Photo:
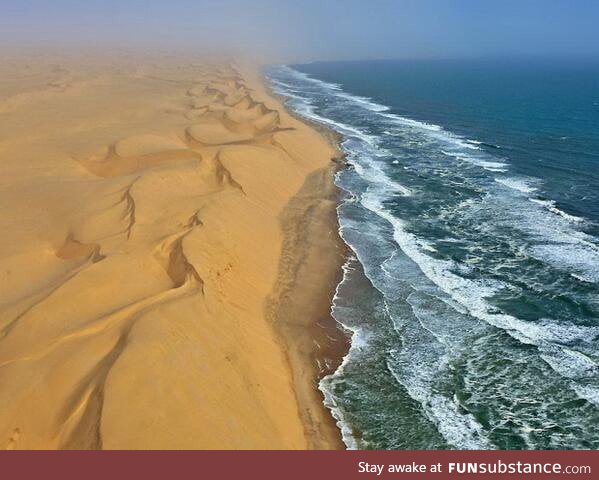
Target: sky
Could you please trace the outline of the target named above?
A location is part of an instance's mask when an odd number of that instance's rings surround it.
[[[599,58],[599,0],[237,0],[0,0],[0,46],[79,48],[103,48],[185,50],[248,54],[284,61],[338,60],[400,58],[454,58],[532,56],[552,57],[575,56]]]

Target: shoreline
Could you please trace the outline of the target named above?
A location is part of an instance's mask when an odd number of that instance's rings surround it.
[[[282,340],[287,359],[290,365],[294,383],[294,390],[309,443],[310,449],[346,449],[341,433],[331,412],[324,404],[324,397],[318,386],[321,378],[337,370],[349,348],[349,338],[344,334],[331,314],[332,298],[343,275],[342,266],[346,259],[346,247],[338,235],[336,210],[338,193],[332,181],[336,165],[311,173],[300,191],[290,202],[283,213],[281,220],[284,233],[283,253],[281,258],[280,277],[268,306],[275,327]]]
[[[324,397],[318,386],[323,377],[332,373],[339,367],[350,346],[350,339],[341,329],[331,313],[332,303],[337,287],[343,276],[342,267],[347,259],[348,247],[340,236],[337,212],[341,193],[334,183],[334,176],[343,165],[344,154],[340,147],[341,135],[323,125],[303,117],[286,105],[286,97],[274,92],[264,74],[260,72],[261,80],[267,94],[279,102],[287,114],[316,131],[326,139],[335,150],[335,156],[331,158],[330,164],[310,174],[301,189],[289,202],[282,213],[281,220],[284,236],[278,280],[267,308],[278,333],[281,337],[294,380],[294,389],[311,449],[346,449],[340,430],[332,413],[324,404]]]

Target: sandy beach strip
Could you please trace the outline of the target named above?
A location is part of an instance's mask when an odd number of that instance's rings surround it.
[[[0,104],[0,336],[0,449],[267,449],[343,448],[338,431],[317,390],[317,378],[342,357],[347,344],[330,317],[330,302],[345,252],[338,236],[336,213],[337,195],[332,179],[339,153],[333,141],[287,112],[279,99],[269,95],[256,68],[218,59],[160,56],[105,58],[103,57],[5,57],[1,63]]]

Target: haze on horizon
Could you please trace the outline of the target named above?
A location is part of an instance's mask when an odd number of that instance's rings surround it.
[[[458,0],[375,0],[370,2],[357,0],[332,1],[322,0],[172,0],[159,2],[136,0],[54,0],[22,0],[0,4],[0,44],[5,47],[80,49],[115,48],[137,50],[151,49],[243,53],[279,61],[341,60],[383,58],[449,58],[503,56],[584,57],[599,58],[599,2],[590,0],[516,0],[494,1]]]

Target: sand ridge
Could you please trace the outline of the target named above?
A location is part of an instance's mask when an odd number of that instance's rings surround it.
[[[62,65],[10,64],[10,77],[0,89],[0,202],[4,207],[0,220],[0,448],[338,448],[337,434],[307,427],[290,371],[289,356],[266,305],[280,279],[280,260],[285,232],[280,223],[286,206],[314,171],[328,171],[336,151],[321,135],[286,113],[281,104],[266,93],[254,68],[229,62],[187,61],[150,61],[146,59],[113,67],[89,61]]]

